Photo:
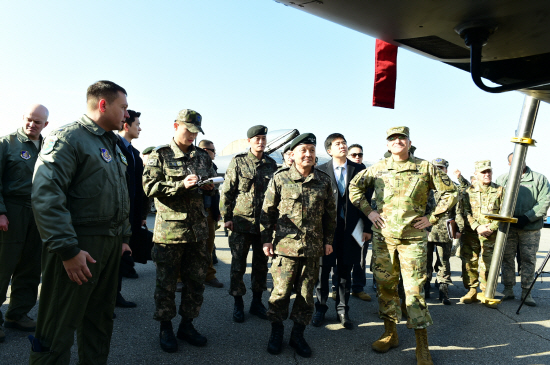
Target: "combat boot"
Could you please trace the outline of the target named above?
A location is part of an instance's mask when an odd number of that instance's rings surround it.
[[[460,300],[462,303],[469,304],[473,303],[478,301],[477,296],[477,288],[475,287],[471,287],[466,295],[461,298]]]
[[[292,330],[289,345],[295,349],[297,354],[303,357],[310,357],[312,353],[311,349],[304,338],[305,325],[299,324],[295,322]]]
[[[525,299],[524,303],[529,306],[536,306],[536,303],[532,297],[530,291],[527,295],[528,289],[522,289],[522,301],[525,297]]]
[[[441,283],[439,286],[439,300],[445,305],[450,305],[451,303],[448,296],[448,284]]]
[[[372,349],[378,352],[384,353],[388,351],[392,348],[398,347],[399,341],[395,322],[385,319],[384,322],[385,331],[379,339],[372,344]]]
[[[429,349],[427,334],[427,329],[415,329],[416,343],[416,353],[417,365],[433,365],[433,363]]]
[[[431,287],[430,281],[427,280],[424,286],[425,292],[425,299],[430,299],[431,297],[431,295],[430,291]]]
[[[4,342],[5,340],[5,334],[2,327],[0,325],[0,343]]]
[[[244,317],[244,303],[242,297],[243,296],[235,296],[234,299],[235,303],[234,305],[233,316],[233,320],[238,323],[240,323],[244,322],[245,318]]]
[[[201,347],[207,345],[207,338],[202,335],[195,329],[191,319],[182,318],[182,320],[179,326],[177,334],[177,338],[187,341],[190,345]]]
[[[515,299],[514,291],[513,290],[513,286],[505,286],[505,288],[503,292],[503,296],[502,300],[510,300]]]
[[[160,345],[163,351],[171,353],[178,351],[178,344],[175,336],[173,331],[172,322],[170,321],[161,321],[160,328],[160,336],[159,334],[160,341]]]
[[[406,303],[405,299],[401,299],[400,302],[401,302],[402,318],[404,319],[408,319],[408,315]]]
[[[267,311],[265,307],[261,301],[263,291],[256,291],[258,292],[253,292],[253,300],[252,300],[250,308],[249,313],[257,316],[262,319],[267,319]]]
[[[284,333],[284,326],[282,322],[272,322],[272,329],[270,337],[268,342],[267,351],[271,354],[276,355],[282,352],[282,345]]]

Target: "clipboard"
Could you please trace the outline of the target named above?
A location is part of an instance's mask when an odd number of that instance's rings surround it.
[[[362,220],[363,219],[359,219],[352,233],[352,237],[356,240],[357,244],[362,248],[365,242],[361,239],[363,239],[363,234],[364,224]]]

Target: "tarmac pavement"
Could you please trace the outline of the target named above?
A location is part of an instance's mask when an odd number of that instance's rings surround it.
[[[375,353],[370,346],[383,332],[383,322],[377,316],[378,306],[372,286],[372,274],[367,270],[367,291],[375,300],[364,302],[352,296],[350,300],[350,316],[356,325],[353,330],[346,330],[337,322],[334,307],[330,307],[325,326],[318,328],[309,325],[304,334],[313,351],[313,356],[308,359],[299,357],[288,344],[292,324],[290,320],[285,321],[285,335],[283,352],[277,356],[267,354],[266,347],[271,328],[269,322],[248,314],[248,307],[252,298],[250,290],[245,296],[246,318],[244,323],[232,322],[233,299],[228,293],[231,254],[223,230],[217,230],[216,244],[219,262],[216,266],[217,278],[226,286],[220,289],[206,286],[200,317],[193,321],[197,330],[208,338],[207,346],[199,349],[179,340],[179,351],[171,354],[161,351],[158,342],[159,325],[152,317],[154,309],[155,265],[151,262],[145,265],[135,264],[139,279],[123,279],[122,294],[127,300],[136,302],[138,307],[129,309],[117,308],[110,353],[109,364],[263,364],[267,363],[282,364],[416,364],[414,331],[407,329],[404,320],[398,326],[400,346],[384,354]],[[427,300],[434,323],[428,330],[430,349],[435,364],[550,364],[550,278],[545,275],[535,285],[533,292],[538,307],[523,307],[518,316],[516,311],[520,303],[518,299],[504,302],[495,309],[487,308],[480,303],[467,305],[457,302],[466,292],[460,277],[461,259],[453,257],[451,263],[453,284],[449,289],[452,306],[445,306],[437,300],[438,292],[432,282],[432,299]],[[0,365],[18,365],[28,363],[30,347],[27,333],[5,328],[6,341],[0,345]],[[543,229],[538,259],[540,265],[550,247],[550,229]],[[74,344],[71,364],[77,364],[76,344]],[[263,298],[266,305],[272,283],[268,276],[268,291]],[[516,299],[522,294],[519,282],[515,287]],[[250,254],[249,267],[244,282],[249,286]],[[176,330],[180,319],[178,315],[173,321]],[[29,314],[36,319],[37,306]],[[4,314],[9,303],[9,299],[1,308]],[[500,283],[497,290],[502,291],[503,287]],[[153,219],[150,215],[150,228]]]

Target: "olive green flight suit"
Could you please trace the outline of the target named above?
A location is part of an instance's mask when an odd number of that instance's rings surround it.
[[[42,263],[42,286],[35,337],[42,346],[41,353],[34,345],[30,358],[30,364],[69,364],[75,329],[77,333],[79,364],[106,364],[109,352],[122,243],[128,243],[131,233],[129,218],[129,196],[126,179],[127,161],[116,144],[117,138],[113,132],[107,132],[85,115],[81,119],[51,133],[45,140],[34,173],[32,196],[32,204],[37,226],[43,242]],[[75,257],[82,250],[87,251],[97,263],[86,263],[92,274],[88,281],[80,285],[70,280],[63,265],[63,261]]]
[[[8,231],[0,231],[0,305],[5,301],[8,287],[12,280],[10,302],[6,316],[11,320],[18,321],[30,311],[36,303],[40,278],[41,241],[36,226],[31,206],[31,199],[32,177],[39,150],[20,127],[16,132],[0,138],[0,215],[6,215],[9,222]],[[0,311],[0,326],[4,322]],[[38,142],[42,143],[42,136]]]

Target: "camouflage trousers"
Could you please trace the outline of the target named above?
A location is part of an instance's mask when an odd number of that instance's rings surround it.
[[[377,283],[377,288],[380,318],[390,320],[398,324],[402,315],[398,290],[400,274],[402,275],[406,301],[405,299],[408,315],[407,328],[422,329],[434,324],[425,302],[424,285],[427,279],[426,269],[427,253],[427,244],[425,240],[410,240],[385,237],[379,233],[373,233],[373,273]]]
[[[313,290],[319,274],[319,257],[288,257],[279,255],[272,260],[271,273],[273,280],[273,289],[269,301],[269,308],[267,313],[268,319],[272,322],[281,322],[288,318],[291,292],[297,279],[296,292],[296,298],[293,305],[290,319],[296,323],[305,325],[309,324],[312,318],[314,307]]]
[[[229,244],[232,256],[230,276],[230,283],[229,294],[233,296],[243,296],[246,292],[246,288],[243,279],[247,266],[247,258],[250,248],[252,248],[252,256],[251,288],[253,292],[263,291],[267,290],[268,257],[263,253],[263,245],[261,241],[261,235],[257,234],[241,233],[233,231],[229,238]]]
[[[452,283],[451,276],[450,261],[452,245],[452,242],[427,242],[427,275],[429,279],[430,279],[434,270],[438,271],[437,272],[437,283],[450,284]],[[436,250],[437,259],[434,267],[433,263],[433,258],[434,246]]]
[[[487,278],[493,254],[496,235],[494,232],[490,240],[480,239],[478,233],[471,231],[465,231],[461,237],[463,244],[461,251],[461,256],[465,263],[466,270],[469,281],[469,287],[479,288],[483,291],[485,290]]]
[[[514,286],[516,282],[515,269],[515,258],[518,247],[518,243],[521,256],[521,288],[528,289],[533,281],[536,269],[536,256],[539,246],[541,234],[541,230],[528,231],[510,227],[504,252],[502,264],[502,273],[501,282],[506,286]]]
[[[158,321],[168,321],[176,316],[175,294],[178,276],[181,272],[181,279],[183,283],[183,288],[181,294],[181,302],[178,313],[184,318],[191,319],[198,317],[203,300],[204,284],[206,273],[210,260],[205,240],[197,242],[190,242],[175,244],[161,244],[155,243],[152,252],[152,258],[156,265],[156,285],[154,297],[156,307],[154,315],[154,319]]]

